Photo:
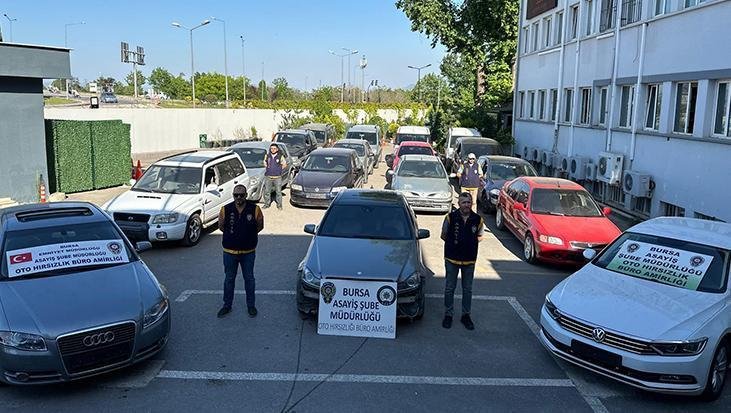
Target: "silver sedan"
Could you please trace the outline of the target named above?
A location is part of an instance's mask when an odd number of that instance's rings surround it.
[[[445,213],[450,212],[452,205],[452,192],[447,175],[442,163],[436,156],[416,155],[406,155],[401,158],[396,171],[387,171],[387,178],[390,182],[391,189],[402,193],[413,210],[427,212],[440,212]]]

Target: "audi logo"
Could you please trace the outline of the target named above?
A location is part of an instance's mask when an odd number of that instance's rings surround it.
[[[604,340],[606,336],[606,331],[600,328],[594,328],[592,332],[592,338],[598,343],[602,343]]]
[[[111,331],[107,331],[107,332],[90,335],[83,338],[82,343],[87,347],[92,347],[107,343],[113,342],[115,339],[115,334]]]

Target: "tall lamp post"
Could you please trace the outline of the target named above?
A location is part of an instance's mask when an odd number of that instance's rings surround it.
[[[423,101],[422,100],[422,89],[420,84],[420,80],[421,76],[420,74],[421,70],[431,66],[431,63],[420,67],[417,67],[409,65],[408,68],[417,70],[418,76],[417,85],[419,97],[419,102]]]
[[[348,59],[348,66],[349,70],[348,75],[348,86],[349,100],[352,100],[352,87],[350,70],[351,66],[351,56],[358,53],[358,50],[354,50],[347,48],[343,47],[342,50],[346,51]]]
[[[344,78],[344,57],[349,57],[353,54],[359,52],[356,50],[351,52],[340,54],[336,53],[332,50],[329,50],[329,53],[335,56],[340,58],[341,62],[341,79],[340,83],[341,87],[341,104],[344,100],[344,91],[345,87]],[[349,72],[350,70],[350,61],[349,59],[348,64]],[[348,77],[350,80],[350,72]]]
[[[64,47],[68,49],[68,28],[72,26],[80,25],[84,25],[85,23],[84,21],[80,21],[82,22],[70,23],[65,24],[64,31]],[[65,94],[68,99],[69,91],[69,79],[66,79],[65,84]]]
[[[17,18],[13,18],[9,17],[5,12],[3,15],[9,22],[9,42],[13,43],[13,22],[17,22]]]
[[[211,20],[223,23],[223,36],[224,58],[225,85],[225,104],[226,108],[229,108],[229,95],[228,82],[227,59],[227,53],[226,30],[226,24],[224,20],[215,17],[211,17]]]
[[[247,86],[245,59],[245,40],[242,34],[240,37],[241,41],[242,57],[242,66],[243,88],[243,98],[244,104],[246,101],[246,92]]]
[[[190,45],[191,69],[192,96],[193,107],[194,109],[196,104],[195,89],[195,83],[194,60],[193,37],[193,31],[196,29],[206,25],[210,23],[210,20],[205,20],[198,25],[191,28],[186,27],[177,22],[173,22],[172,25],[173,27],[184,29],[189,31]]]

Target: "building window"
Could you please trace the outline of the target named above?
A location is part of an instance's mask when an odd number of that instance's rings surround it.
[[[529,112],[529,116],[531,119],[535,119],[535,92],[533,91],[529,91],[528,94]]]
[[[562,42],[563,30],[563,16],[564,16],[563,12],[560,12],[556,14],[556,30],[555,44],[559,44]]]
[[[564,94],[564,119],[563,117],[564,122],[570,123],[572,119],[572,115],[573,93],[573,89],[567,87]]]
[[[537,51],[539,46],[539,23],[537,22],[532,25],[532,51]]]
[[[655,0],[655,15],[659,15],[667,13],[669,13],[671,8],[672,0]]]
[[[634,98],[635,86],[623,85],[621,91],[620,114],[619,127],[631,128],[632,124],[632,117],[634,106]]]
[[[698,86],[696,82],[681,82],[676,84],[675,120],[674,123],[674,132],[686,134],[692,134],[694,129],[694,123]]]
[[[694,215],[695,218],[704,220],[722,222],[726,222],[722,220],[715,217],[704,214],[697,212],[695,212]]]
[[[525,92],[521,91],[520,93],[519,91],[519,102],[518,113],[519,111],[518,117],[520,118],[524,118],[525,96]]]
[[[731,136],[731,126],[729,121],[731,114],[731,81],[718,82],[716,97],[716,103],[714,125],[714,135],[725,136]]]
[[[684,4],[684,8],[694,7],[695,6],[707,0],[685,0]]]
[[[662,95],[661,85],[657,84],[652,84],[647,86],[646,118],[645,123],[645,128],[651,130],[659,131],[660,118],[660,114]]]
[[[615,24],[616,16],[616,4],[617,0],[601,0],[600,23],[600,33],[614,28]]]
[[[527,26],[523,28],[522,43],[523,41],[523,53],[526,54],[530,52],[530,28]]]
[[[585,35],[588,36],[592,34],[594,30],[594,1],[590,0],[586,0],[585,3],[586,22],[585,29]]]
[[[546,106],[545,108],[546,100],[546,91],[541,89],[538,93],[538,117],[541,121],[545,119],[545,113]]]
[[[599,125],[606,125],[606,121],[608,98],[608,88],[603,86],[600,90],[599,99]]]
[[[623,26],[639,21],[641,19],[642,5],[641,0],[622,0],[622,15],[621,17]]]
[[[550,93],[550,120],[552,121],[556,121],[556,118],[558,106],[558,90],[556,89],[552,89]]]
[[[685,209],[682,207],[661,201],[661,209],[663,216],[680,217],[685,217]]]
[[[579,5],[577,4],[572,6],[570,10],[568,34],[568,40],[572,40],[576,38],[578,33],[579,13]]]
[[[551,46],[552,44],[552,20],[550,16],[543,20],[543,47],[546,48]]]
[[[651,199],[644,197],[632,197],[632,210],[641,214],[649,217],[650,213],[651,205]]]
[[[591,88],[582,88],[580,91],[581,95],[580,110],[580,117],[579,124],[589,125],[591,122]]]

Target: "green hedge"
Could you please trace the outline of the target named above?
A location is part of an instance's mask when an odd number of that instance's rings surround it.
[[[128,181],[130,177],[131,159],[130,126],[118,120],[98,121],[46,120],[46,139],[47,163],[49,174],[49,191],[71,193],[103,188],[120,185]]]

